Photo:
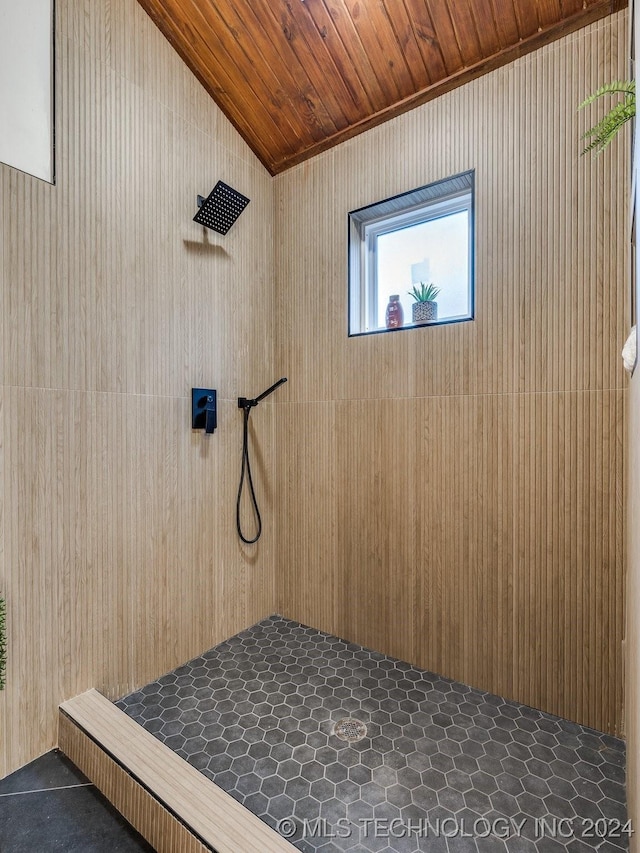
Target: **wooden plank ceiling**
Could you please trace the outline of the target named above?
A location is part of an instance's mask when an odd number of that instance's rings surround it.
[[[627,5],[623,0],[362,0],[138,0],[272,175],[276,174],[344,140]]]

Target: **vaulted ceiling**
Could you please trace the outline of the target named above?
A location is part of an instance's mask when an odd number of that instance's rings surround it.
[[[272,175],[276,174],[340,142],[627,5],[625,0],[138,0]]]

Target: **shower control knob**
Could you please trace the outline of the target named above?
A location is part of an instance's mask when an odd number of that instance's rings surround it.
[[[212,389],[208,389],[192,388],[192,429],[200,430],[204,429],[206,434],[212,434],[215,430],[217,426],[217,392]]]

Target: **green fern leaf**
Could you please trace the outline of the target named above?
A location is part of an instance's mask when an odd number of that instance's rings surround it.
[[[579,105],[578,110],[582,109],[589,105],[602,96],[618,94],[635,95],[635,81],[614,81],[601,87],[595,92],[589,96]]]
[[[635,81],[615,81],[601,87],[580,104],[579,109],[591,104],[600,97],[624,95],[624,99],[612,107],[609,111],[600,121],[580,136],[584,140],[590,140],[583,150],[582,154],[592,151],[599,154],[606,149],[625,123],[635,116]]]

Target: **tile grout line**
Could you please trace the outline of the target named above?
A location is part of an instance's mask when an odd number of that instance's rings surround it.
[[[0,795],[0,798],[24,795],[28,794],[41,793],[52,791],[57,791],[88,787],[94,787],[93,783],[90,782],[86,783],[80,783],[72,785],[36,789],[25,791],[8,792]]]

